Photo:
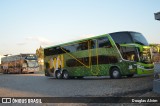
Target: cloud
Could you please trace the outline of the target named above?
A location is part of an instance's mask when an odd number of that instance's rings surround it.
[[[20,42],[22,43],[17,43],[17,45],[21,45],[20,46],[28,44],[25,42]]]
[[[83,39],[88,38],[95,36],[94,34],[87,34],[85,35],[79,36],[79,39]]]
[[[58,44],[61,42],[54,42],[54,43],[51,41],[43,37],[35,36],[29,36],[25,38],[24,42],[20,42],[16,44],[20,46],[26,45],[30,43],[35,42],[42,46],[43,47],[45,47]],[[89,38],[95,36],[92,34],[88,34],[86,35],[82,35],[78,37],[71,39],[73,40],[71,40],[67,42],[74,41],[82,39]]]
[[[26,37],[25,39],[28,41],[33,41],[37,42],[41,45],[44,46],[53,44],[54,43],[49,40],[45,38],[41,37]]]
[[[35,42],[42,46],[49,46],[54,44],[54,43],[47,39],[42,37],[26,37],[24,41],[25,42],[21,42],[17,43],[17,45],[22,46],[26,45],[32,42]]]

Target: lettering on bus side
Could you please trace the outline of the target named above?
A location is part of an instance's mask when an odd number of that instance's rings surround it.
[[[50,58],[51,59],[47,62],[49,63],[46,63],[46,68],[49,69],[53,74],[55,70],[58,70],[64,67],[63,55],[57,55],[57,56],[53,58],[54,57]]]

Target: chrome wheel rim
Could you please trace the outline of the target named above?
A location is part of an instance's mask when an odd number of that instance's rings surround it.
[[[119,73],[116,69],[114,72],[113,70],[113,76],[116,77],[120,74]]]

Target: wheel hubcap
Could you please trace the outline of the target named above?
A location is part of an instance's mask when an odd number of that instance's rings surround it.
[[[119,72],[115,70],[114,72],[113,70],[113,76],[116,77],[118,76]]]
[[[67,79],[68,78],[68,74],[64,73],[64,78]]]
[[[61,75],[58,71],[57,76],[58,79],[59,77],[60,79]]]

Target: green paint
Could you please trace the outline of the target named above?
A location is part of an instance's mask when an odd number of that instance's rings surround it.
[[[45,48],[44,51],[45,53],[45,49],[51,49],[55,47],[58,47],[62,49],[63,53],[54,55],[48,55],[50,56],[44,55],[45,71],[45,72],[49,74],[48,76],[54,76],[55,74],[56,69],[55,67],[51,69],[50,67],[51,61],[51,59],[57,58],[59,54],[60,55],[63,55],[63,60],[64,66],[59,68],[59,71],[60,69],[63,73],[63,70],[67,70],[69,74],[69,76],[109,76],[111,68],[116,67],[118,67],[122,76],[124,76],[132,74],[149,74],[153,73],[153,64],[145,64],[139,61],[131,61],[123,59],[122,55],[116,45],[111,36],[107,34],[103,35],[102,35],[95,37],[89,38],[81,40],[63,44]],[[95,41],[96,45],[95,43],[96,47],[94,49],[90,49],[84,50],[73,52],[68,52],[63,49],[63,47],[74,44],[77,44],[81,42],[88,42],[88,46],[89,48],[91,47],[91,43],[90,39],[91,40]],[[118,62],[114,63],[104,64],[99,64],[98,58],[99,60],[100,56],[103,56],[116,57],[116,58]],[[120,44],[121,47],[128,47],[135,48],[141,52],[142,52],[146,49],[150,49],[149,46],[143,46],[139,44],[131,43],[127,44]],[[103,37],[107,37],[109,40],[112,46],[112,47],[105,48],[107,47],[100,48],[98,47],[98,43],[97,39],[101,38]],[[69,67],[66,62],[70,60],[76,60],[74,61],[78,62],[79,66]],[[82,62],[86,60],[84,60],[82,61],[78,59],[83,58],[81,59],[88,57],[87,60],[88,63]],[[96,59],[97,61],[94,61],[94,64],[92,64],[93,58],[91,57],[96,57]]]

